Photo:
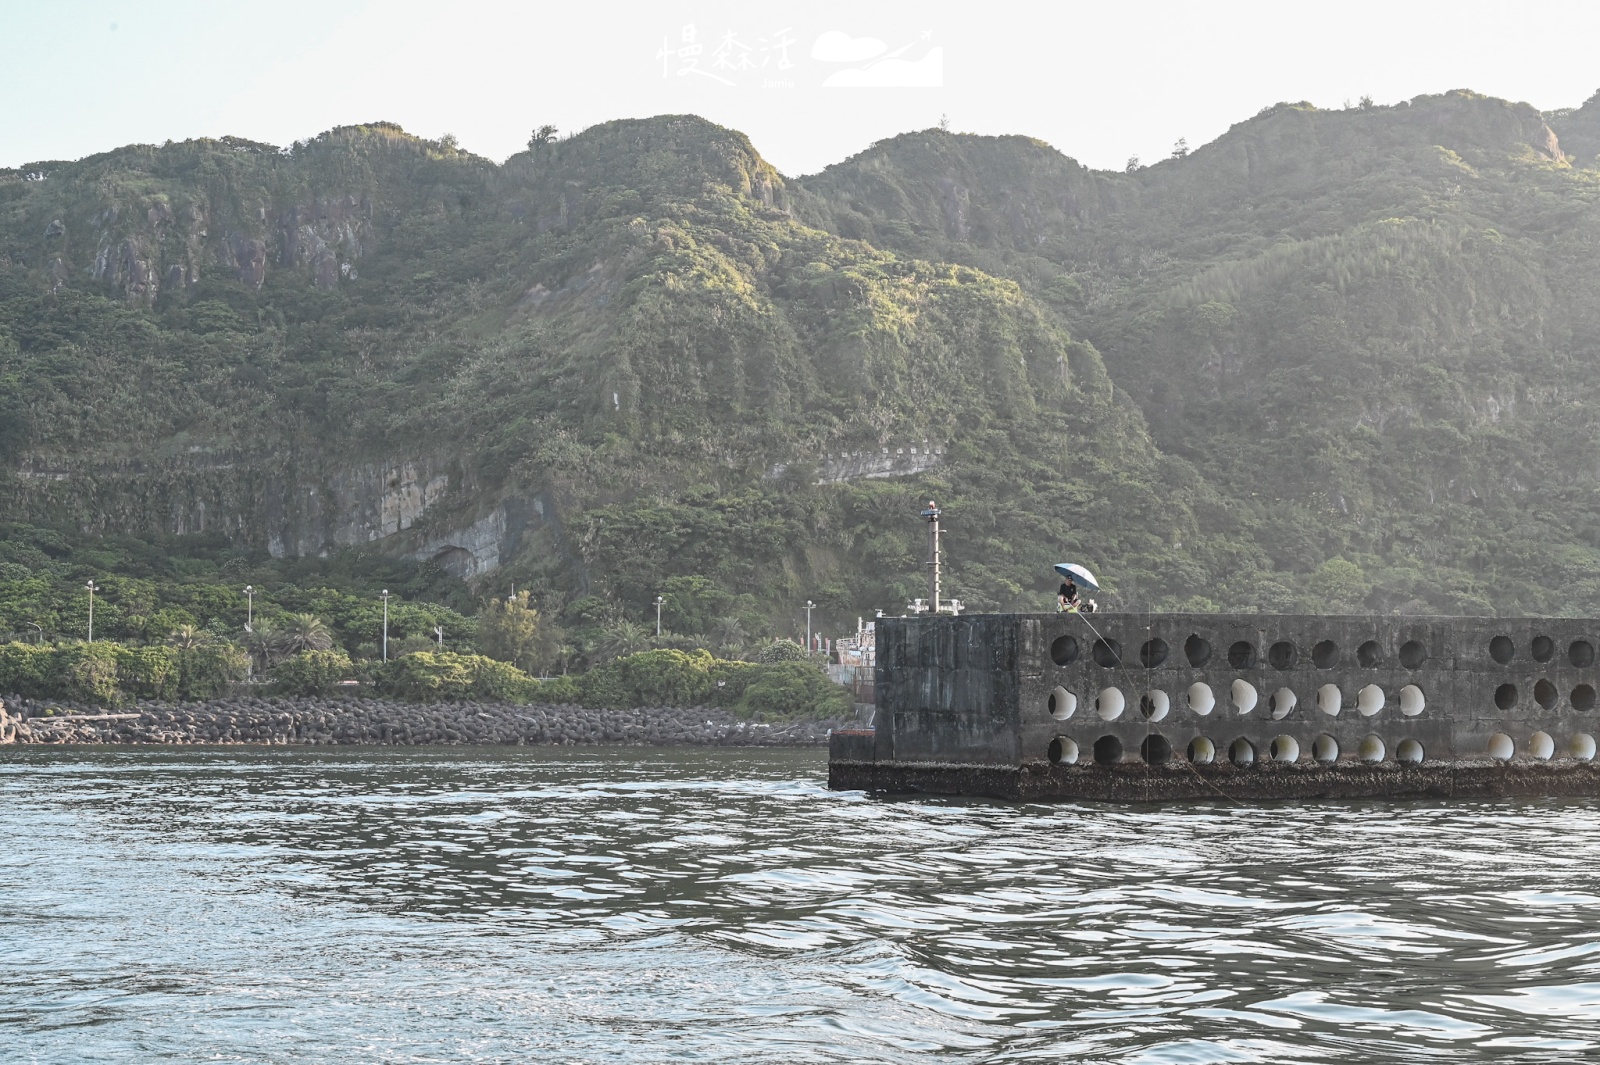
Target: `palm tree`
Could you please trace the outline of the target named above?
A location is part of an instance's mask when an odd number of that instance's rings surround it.
[[[611,623],[602,631],[594,646],[592,656],[596,664],[647,649],[652,637],[642,626],[625,619]]]
[[[334,641],[331,631],[323,621],[311,613],[290,615],[277,631],[276,648],[281,654],[288,656],[304,651],[314,650],[321,651],[330,650]]]
[[[748,635],[740,619],[734,616],[718,617],[713,624],[712,641],[724,657],[737,658],[742,654],[748,641]]]
[[[265,670],[271,666],[281,635],[277,629],[269,623],[257,620],[244,637],[244,645],[260,669]]]
[[[209,642],[209,634],[195,625],[182,625],[170,633],[167,641],[169,645],[181,650],[193,650]]]

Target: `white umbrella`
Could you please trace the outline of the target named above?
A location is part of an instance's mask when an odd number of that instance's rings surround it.
[[[1054,566],[1055,571],[1063,577],[1072,580],[1078,585],[1093,591],[1098,591],[1100,587],[1095,577],[1088,569],[1080,565],[1071,563],[1059,563]]]

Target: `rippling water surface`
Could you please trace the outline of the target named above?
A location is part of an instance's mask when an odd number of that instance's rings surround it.
[[[928,800],[888,802],[826,791],[824,757],[814,752],[570,750],[352,752],[9,750],[0,756],[0,1059],[35,1062],[812,1062],[1088,1062],[1597,1061],[1600,1050],[1600,802],[1193,804],[1126,808]]]

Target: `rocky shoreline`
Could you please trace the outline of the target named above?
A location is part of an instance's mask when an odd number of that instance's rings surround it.
[[[620,711],[585,708],[577,705],[417,704],[374,699],[262,698],[247,697],[198,703],[145,702],[120,712],[56,702],[10,699],[0,702],[0,744],[200,744],[413,746],[431,744],[490,745],[823,746],[832,729],[854,725],[852,720],[807,720],[766,724],[741,720],[722,708],[642,708]]]

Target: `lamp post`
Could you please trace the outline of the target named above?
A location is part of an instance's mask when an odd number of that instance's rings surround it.
[[[93,616],[94,594],[97,589],[95,582],[92,579],[87,582],[86,587],[89,593],[88,608],[88,643],[92,644],[93,640]]]
[[[246,633],[253,632],[253,585],[247,585],[244,589],[247,599],[247,622],[245,628]]]
[[[27,623],[36,629],[36,645],[42,645],[42,626],[35,622],[30,622]]]
[[[654,601],[656,608],[656,632],[655,634],[658,639],[661,635],[661,625],[662,609],[665,600],[663,596],[658,595]]]
[[[815,606],[814,602],[808,599],[805,604],[807,620],[807,632],[806,653],[808,657],[812,654],[812,636],[811,613]]]
[[[388,621],[388,602],[391,593],[386,589],[379,594],[383,604],[382,654],[382,661],[387,663],[387,651],[388,635],[387,631]]]

